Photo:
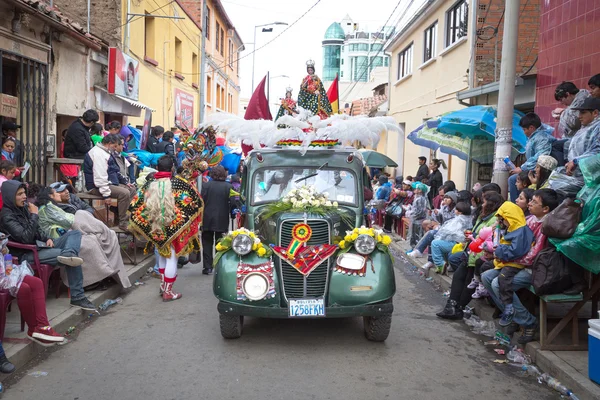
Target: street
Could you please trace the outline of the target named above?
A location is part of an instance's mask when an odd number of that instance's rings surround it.
[[[212,277],[203,276],[199,265],[188,265],[181,271],[175,288],[184,294],[182,300],[164,304],[158,294],[159,280],[151,279],[125,297],[122,304],[113,306],[107,314],[88,326],[68,345],[51,350],[37,365],[32,365],[20,381],[9,382],[3,399],[85,400],[102,399],[313,399],[420,399],[435,400],[492,398],[497,399],[558,399],[559,395],[534,380],[517,376],[515,367],[493,364],[496,354],[482,345],[482,338],[471,334],[463,322],[448,323],[434,316],[446,299],[402,261],[396,261],[397,290],[392,331],[386,343],[371,343],[364,338],[361,319],[301,320],[270,320],[246,318],[243,337],[238,340],[224,340],[220,335],[215,299],[212,293]],[[46,376],[27,375],[37,371],[47,372]]]

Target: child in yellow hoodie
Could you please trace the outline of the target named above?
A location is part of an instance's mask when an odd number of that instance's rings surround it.
[[[515,204],[507,201],[498,210],[496,214],[498,225],[496,229],[496,234],[499,239],[499,243],[494,250],[494,268],[501,270],[498,279],[500,299],[505,306],[499,324],[502,326],[507,326],[511,324],[515,312],[512,304],[514,292],[512,285],[513,279],[518,272],[525,267],[517,262],[522,257],[528,253],[531,248],[534,237],[533,233],[527,225],[523,210]]]

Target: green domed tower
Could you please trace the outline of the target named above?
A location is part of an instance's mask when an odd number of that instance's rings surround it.
[[[323,49],[323,68],[322,81],[333,81],[340,72],[341,60],[341,52],[345,37],[344,31],[339,23],[333,22],[327,29],[322,43]]]

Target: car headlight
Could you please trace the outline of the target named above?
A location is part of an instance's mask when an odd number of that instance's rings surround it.
[[[247,275],[244,279],[242,283],[242,290],[246,297],[250,300],[254,301],[261,300],[265,298],[268,292],[269,288],[269,283],[267,277],[263,274],[258,272],[254,272]]]
[[[247,235],[238,235],[233,239],[232,246],[232,250],[239,255],[246,255],[251,252],[253,244],[253,240]]]
[[[372,253],[376,246],[376,242],[374,238],[365,234],[361,234],[363,235],[359,235],[354,244],[355,249],[359,254],[366,255]]]

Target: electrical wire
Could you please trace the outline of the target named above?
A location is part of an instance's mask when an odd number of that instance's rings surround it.
[[[197,40],[192,39],[188,36],[186,32],[184,32],[182,28],[177,24],[176,24],[174,20],[170,19],[169,18],[169,22],[173,24],[189,41],[197,46],[199,44],[195,41]],[[171,16],[165,12],[165,11],[161,9],[160,11],[166,16]],[[157,5],[159,5],[156,0],[151,0]],[[199,33],[202,34],[202,32]]]
[[[108,30],[100,31],[100,34],[104,34],[120,28],[124,26],[141,18],[144,18],[144,16],[137,16],[122,24],[109,29]],[[173,0],[168,3],[150,12],[150,14],[152,14],[168,6],[176,1],[177,0]],[[130,18],[129,17],[128,15],[126,19]]]

